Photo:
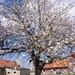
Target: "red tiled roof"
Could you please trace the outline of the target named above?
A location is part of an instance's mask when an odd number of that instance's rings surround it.
[[[4,66],[9,67],[17,66],[19,65],[15,62],[10,61],[8,60],[4,60],[0,59],[0,67],[6,67]]]
[[[75,58],[74,57],[70,57],[69,60],[69,62],[75,62]]]
[[[74,62],[75,63],[75,58],[71,57],[66,59],[64,60],[66,61],[60,60],[54,61],[54,62],[50,64],[46,64],[44,67],[44,69],[51,68],[59,68],[68,67],[69,63],[72,62],[73,63]],[[74,67],[75,65],[75,64],[73,64]]]
[[[54,62],[50,64],[46,64],[44,67],[44,69],[49,68],[57,68],[68,67],[69,59],[68,59],[64,61],[63,60],[59,60]]]

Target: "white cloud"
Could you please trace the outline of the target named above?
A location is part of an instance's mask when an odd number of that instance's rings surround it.
[[[2,14],[1,16],[0,14],[0,20],[3,18]]]
[[[70,11],[71,14],[75,16],[75,7],[73,7]]]
[[[60,1],[62,5],[64,3],[66,5],[71,1],[72,2],[74,6],[70,11],[69,13],[75,16],[75,0],[58,0],[59,1]],[[52,2],[57,1],[55,0],[51,0]]]
[[[0,0],[0,2],[4,2],[6,0]]]
[[[4,2],[6,0],[0,0],[0,12],[3,7],[1,4],[1,2]],[[3,17],[0,13],[0,21]]]
[[[0,21],[1,19],[2,24],[4,27],[7,26],[7,19],[6,21],[5,17],[1,16]]]

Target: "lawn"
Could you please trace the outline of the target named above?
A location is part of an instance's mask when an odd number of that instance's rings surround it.
[[[65,75],[75,75],[75,74],[62,74]]]
[[[75,75],[75,74],[54,74],[57,75]]]
[[[75,74],[41,74],[44,75],[75,75]]]

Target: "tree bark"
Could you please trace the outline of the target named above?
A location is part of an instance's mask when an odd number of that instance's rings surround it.
[[[41,72],[45,64],[44,63],[40,61],[38,57],[36,57],[35,62],[35,75],[41,75]]]

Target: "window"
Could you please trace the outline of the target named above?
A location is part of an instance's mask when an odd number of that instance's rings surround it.
[[[6,72],[9,74],[10,74],[10,72]]]
[[[16,73],[15,71],[14,73]]]

